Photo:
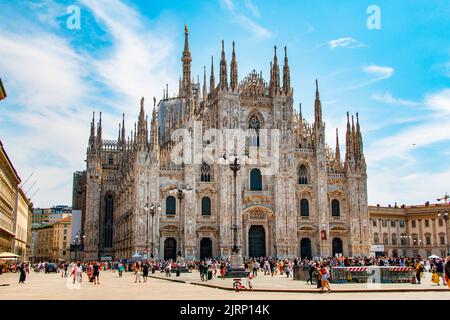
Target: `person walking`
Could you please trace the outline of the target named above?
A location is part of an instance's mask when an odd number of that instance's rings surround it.
[[[223,281],[225,278],[225,264],[223,261],[220,266],[220,274]]]
[[[445,259],[444,272],[444,279],[447,284],[447,285],[450,290],[450,256],[447,256],[446,261]]]
[[[258,269],[259,271],[260,266],[259,262],[255,259],[254,258],[253,265],[253,274],[252,272],[253,277],[256,277],[257,275]]]
[[[92,268],[93,268],[93,279],[94,285],[99,284],[100,284],[99,281],[100,266],[99,265],[97,262],[95,262]]]
[[[141,282],[141,276],[140,274],[141,270],[141,266],[140,261],[137,262],[136,261],[134,267],[135,279],[135,283],[137,283],[138,279],[140,284]]]
[[[22,263],[19,268],[20,273],[19,282],[20,283],[24,283],[26,279],[26,265],[23,263]]]
[[[118,266],[119,278],[123,277],[122,276],[122,274],[125,268],[122,262],[119,262]]]
[[[171,277],[171,261],[167,261],[165,267],[166,277]]]
[[[318,289],[322,287],[321,274],[321,269],[322,269],[320,264],[318,263],[316,264],[315,273],[317,283],[317,287]]]
[[[327,266],[325,265],[323,265],[320,272],[321,276],[321,280],[322,294],[324,291],[325,287],[329,290],[326,292],[330,293],[331,291],[331,290],[328,279],[329,279],[329,271]]]
[[[316,268],[314,263],[311,263],[309,267],[308,274],[309,274],[309,278],[308,278],[306,283],[308,284],[308,282],[311,284],[313,284],[313,276],[315,272],[315,270]]]
[[[88,280],[88,282],[93,282],[93,267],[92,262],[89,262],[88,266],[87,264],[86,272]]]
[[[149,270],[149,266],[147,262],[145,262],[143,266],[143,281],[144,283],[147,282],[148,274]]]
[[[80,285],[82,282],[82,270],[81,265],[79,262],[76,266],[75,264],[72,271],[73,280],[73,284],[75,284],[76,280]]]
[[[421,278],[424,268],[421,263],[420,260],[417,260],[415,265],[416,275],[416,282],[419,284],[421,284]]]

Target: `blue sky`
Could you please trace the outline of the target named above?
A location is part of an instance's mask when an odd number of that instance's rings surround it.
[[[302,103],[304,117],[313,120],[314,79],[318,77],[328,141],[333,146],[335,128],[339,127],[341,150],[345,148],[345,112],[359,112],[368,169],[369,204],[418,204],[434,200],[450,190],[450,4],[446,1],[270,1],[245,0],[175,1],[92,1],[12,1],[0,0],[0,73],[9,97],[0,103],[0,136],[22,179],[35,172],[24,190],[37,180],[29,195],[37,191],[34,201],[36,207],[71,203],[72,171],[83,169],[92,111],[103,112],[104,136],[111,139],[116,138],[121,115],[125,111],[127,127],[131,128],[138,114],[140,96],[146,97],[148,114],[153,96],[161,98],[165,83],[169,84],[170,96],[176,93],[180,74],[185,22],[189,25],[191,50],[193,58],[193,75],[202,77],[204,64],[209,72],[211,54],[215,57],[217,75],[221,39],[225,40],[227,59],[230,63],[231,42],[235,40],[240,80],[253,70],[262,71],[267,81],[270,61],[273,57],[273,46],[277,44],[279,57],[283,57],[282,48],[287,46],[295,104]],[[367,28],[367,7],[377,5],[381,13],[381,29],[372,31]],[[71,5],[79,5],[81,16],[80,30],[67,28],[67,8]]]

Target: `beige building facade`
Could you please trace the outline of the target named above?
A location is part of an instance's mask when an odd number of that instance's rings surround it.
[[[70,243],[71,217],[66,217],[52,224],[46,224],[33,228],[32,256],[31,260],[34,262],[39,262],[43,261],[52,262],[69,261],[70,257]]]
[[[15,229],[14,220],[17,197],[18,186],[21,181],[0,140],[0,252],[11,252],[15,233]]]
[[[22,189],[18,189],[16,203],[14,223],[15,236],[13,239],[12,243],[13,252],[21,257],[22,261],[28,261],[29,256],[31,252],[31,231],[32,205],[30,201],[26,196]]]
[[[419,255],[426,258],[432,254],[443,257],[449,254],[448,249],[448,225],[442,215],[450,212],[450,204],[430,204],[428,203],[424,205],[398,206],[397,205],[385,207],[377,206],[369,206],[371,240],[374,245],[380,247],[379,254],[385,254],[391,256],[408,256],[413,257]]]
[[[322,109],[317,80],[315,88],[314,121],[310,123],[295,109],[286,47],[284,51],[284,65],[280,67],[275,46],[268,82],[264,79],[261,72],[252,71],[239,82],[236,50],[233,42],[229,73],[223,41],[216,84],[213,60],[208,84],[206,78],[206,67],[203,77],[203,86],[190,75],[192,58],[189,46],[189,34],[186,26],[184,49],[181,60],[182,74],[176,96],[170,97],[167,86],[159,103],[154,99],[152,116],[148,124],[142,97],[138,121],[128,138],[125,131],[125,119],[119,127],[118,140],[105,140],[102,135],[101,113],[97,124],[92,120],[86,163],[86,217],[84,223],[85,259],[97,259],[101,257],[129,258],[136,252],[141,254],[152,253],[157,257],[175,259],[178,253],[187,258],[230,256],[235,243],[244,256],[300,257],[368,254],[370,247],[366,165],[358,114],[355,119],[347,114],[347,129],[345,135],[345,156],[342,160],[337,132],[335,148],[325,144],[325,124],[322,118]],[[200,151],[194,153],[202,159],[197,162],[174,163],[172,156],[179,140],[172,136],[179,129],[193,133],[197,122],[203,123],[199,130],[203,136],[210,130],[239,130],[246,132],[244,141],[233,149],[217,149],[212,162]],[[237,148],[242,165],[235,178],[230,165]],[[278,170],[270,171],[264,155],[274,160]],[[272,130],[278,134],[264,140],[264,130]],[[211,139],[204,138],[200,143],[203,147],[214,145]],[[256,154],[256,162],[246,162],[246,154]]]

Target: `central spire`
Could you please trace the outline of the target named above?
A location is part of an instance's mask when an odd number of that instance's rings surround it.
[[[185,25],[185,42],[184,49],[181,60],[182,62],[183,72],[183,76],[182,85],[183,89],[187,90],[191,81],[191,60],[192,62],[191,54],[189,50],[189,36],[188,27],[189,26]]]

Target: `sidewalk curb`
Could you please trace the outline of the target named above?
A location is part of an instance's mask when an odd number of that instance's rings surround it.
[[[394,292],[450,292],[447,288],[438,289],[440,288],[421,288],[417,289],[397,288],[391,289],[335,289],[330,293],[371,293]],[[318,289],[315,290],[311,289],[252,289],[254,290],[246,289],[241,289],[240,291],[266,292],[281,293],[323,293]],[[214,288],[219,289],[230,291],[235,291],[233,288],[216,285],[194,282],[190,282],[190,284],[195,285]]]
[[[150,275],[147,277],[161,280],[165,280],[179,283],[188,283],[187,281],[175,279],[166,278],[155,276],[150,276]]]
[[[401,288],[370,289],[336,289],[332,290],[332,293],[381,293],[385,292],[389,293],[398,292],[450,292],[447,288],[441,287],[443,288],[419,288],[415,289]],[[166,278],[155,276],[148,276],[155,279],[156,279],[188,284],[218,289],[228,291],[236,291],[231,287],[227,287],[219,285],[203,283],[199,282],[193,282],[182,280]],[[253,293],[254,292],[261,292],[284,293],[314,293],[321,294],[322,292],[318,289],[253,289]],[[242,289],[239,291],[247,291],[251,292],[252,290],[248,289]]]

